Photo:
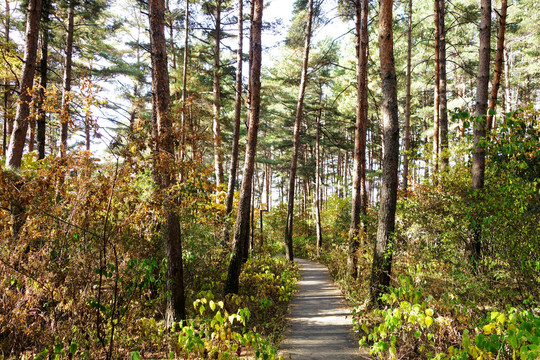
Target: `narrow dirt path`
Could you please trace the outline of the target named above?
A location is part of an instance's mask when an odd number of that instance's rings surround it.
[[[333,283],[326,267],[310,261],[298,259],[297,262],[301,265],[302,277],[298,285],[298,291],[293,298],[290,305],[289,318],[289,323],[280,347],[280,355],[287,359],[369,359],[369,357],[361,354],[358,347],[358,342],[353,338],[352,317],[339,290]]]

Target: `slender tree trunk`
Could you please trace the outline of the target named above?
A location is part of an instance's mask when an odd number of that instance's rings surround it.
[[[251,190],[250,215],[250,241],[244,243],[244,247],[242,255],[242,263],[246,263],[249,256],[250,249],[253,249],[254,239],[254,226],[255,220],[254,222],[255,210],[255,181],[257,173],[257,168],[255,165],[254,174],[252,179]]]
[[[397,88],[393,48],[393,40],[392,27],[393,21],[391,0],[381,0],[379,15],[379,45],[381,68],[382,104],[384,144],[381,195],[378,223],[377,236],[374,248],[370,292],[372,303],[376,303],[380,295],[389,286],[392,262],[393,240],[395,225],[395,216],[397,197],[398,178],[397,174],[399,153],[399,134]]]
[[[440,61],[441,63],[440,54],[441,56],[440,47],[440,36],[441,32],[440,27],[440,4],[439,0],[434,0],[435,10],[435,17],[434,15],[435,23],[435,59],[434,68],[435,72],[434,89],[434,126],[432,159],[433,157],[433,174],[435,182],[437,181],[436,177],[438,172],[439,162],[439,152],[440,148],[439,139],[440,113]]]
[[[351,220],[349,233],[348,260],[348,274],[353,278],[357,278],[357,262],[356,253],[359,245],[358,238],[364,229],[364,225],[361,220],[361,216],[366,214],[367,204],[367,195],[365,183],[366,153],[366,139],[368,110],[367,101],[367,68],[368,44],[367,21],[369,8],[368,7],[368,0],[356,0],[356,39],[357,61],[357,99],[358,103],[357,107],[355,137],[352,200]]]
[[[344,196],[347,197],[348,195],[348,183],[349,163],[349,155],[348,150],[345,150],[344,170],[343,180],[344,186]]]
[[[502,0],[501,7],[500,20],[500,24],[496,50],[496,57],[493,80],[490,99],[488,108],[490,112],[495,110],[497,98],[498,90],[500,86],[501,76],[503,71],[504,55],[504,46],[506,25],[507,7],[508,9],[507,0]],[[487,119],[487,130],[489,131],[494,128],[493,119],[493,115],[488,114]]]
[[[165,7],[164,0],[149,0],[149,13],[152,67],[152,91],[154,95],[155,115],[157,128],[158,158],[155,159],[160,177],[158,186],[164,199],[164,211],[165,215],[164,232],[164,245],[167,262],[166,276],[167,280],[166,311],[165,315],[166,325],[171,326],[173,322],[185,319],[185,305],[183,275],[182,248],[179,216],[175,210],[176,200],[168,200],[167,190],[176,183],[173,168],[175,155],[174,146],[174,139],[170,114],[170,96],[169,79],[165,37],[164,32],[165,14]]]
[[[294,201],[296,177],[299,146],[299,138],[302,116],[307,78],[307,71],[309,56],[311,37],[313,5],[313,0],[309,0],[307,25],[302,72],[296,111],[293,139],[293,145],[290,171],[287,213],[287,219],[285,233],[285,239],[286,257],[289,261],[293,261],[294,257],[293,252],[293,228],[294,206]]]
[[[33,117],[30,117],[29,122],[30,132],[28,142],[28,152],[30,153],[34,151],[35,144],[36,130],[36,120],[35,116],[31,116]],[[38,112],[37,111],[38,96],[39,95],[34,92],[33,100],[32,101],[34,108],[34,113]]]
[[[272,181],[272,169],[269,163],[267,163],[266,166],[266,201],[267,207],[266,205],[266,210],[269,211],[272,209],[272,199],[271,195]],[[271,151],[267,157],[267,161],[271,159]]]
[[[507,112],[511,112],[512,110],[511,86],[510,81],[510,71],[509,56],[507,48],[503,48],[504,55],[505,61],[504,61],[505,83],[506,108],[505,111]]]
[[[166,12],[169,17],[168,21],[169,39],[169,43],[171,58],[171,67],[174,76],[170,81],[175,85],[177,81],[176,77],[177,63],[175,47],[174,34],[174,18],[172,13],[170,9],[169,1],[167,0],[166,3]],[[178,99],[178,93],[177,91],[173,94],[175,99]]]
[[[410,128],[411,106],[411,67],[412,57],[411,53],[412,47],[412,0],[409,0],[408,9],[408,19],[407,42],[407,60],[406,95],[405,120],[404,154],[403,165],[402,183],[404,192],[407,193],[408,189],[409,164],[410,140]]]
[[[20,82],[19,100],[18,104],[12,133],[7,151],[6,162],[6,167],[13,168],[20,168],[26,137],[28,126],[28,118],[30,114],[30,110],[29,106],[31,101],[30,91],[33,86],[33,81],[35,72],[38,42],[38,38],[40,25],[42,0],[30,0],[28,3],[28,8],[25,38],[25,46],[23,66]]]
[[[6,156],[7,144],[7,139],[9,116],[9,109],[8,105],[9,101],[9,83],[6,78],[5,80],[4,78],[3,91],[4,89],[4,93],[3,116],[4,114],[3,123],[3,131],[2,154]]]
[[[66,36],[65,59],[63,81],[62,107],[61,126],[61,152],[62,156],[65,156],[67,151],[68,131],[70,122],[70,112],[69,108],[71,87],[72,71],[73,36],[74,34],[74,7],[73,0],[70,0],[68,7],[68,23]]]
[[[214,51],[214,59],[213,92],[214,96],[213,113],[213,128],[214,150],[214,165],[216,181],[216,186],[219,187],[224,181],[222,146],[222,141],[220,117],[221,107],[220,76],[220,51],[221,29],[221,0],[216,0],[215,19],[216,26],[215,30]]]
[[[7,144],[7,136],[8,132],[11,133],[12,129],[8,125],[10,122],[9,109],[9,105],[10,83],[8,78],[4,78],[3,87],[3,101],[4,99],[3,110],[4,117],[3,126],[3,131],[2,154],[6,156]],[[5,14],[4,18],[5,38],[5,43],[8,44],[10,40],[10,26],[11,28],[10,19],[10,0],[5,0]]]
[[[45,4],[43,12],[42,41],[40,67],[40,87],[38,93],[38,108],[37,131],[37,137],[38,159],[43,159],[45,156],[46,128],[46,113],[43,105],[45,98],[45,91],[47,87],[48,77],[48,50],[49,30],[48,25],[49,19],[48,6]]]
[[[481,0],[481,19],[479,37],[479,59],[477,85],[476,100],[476,107],[475,116],[479,120],[475,121],[474,132],[474,146],[472,176],[472,189],[478,192],[482,192],[484,187],[485,171],[485,146],[481,143],[485,140],[486,134],[486,117],[488,97],[490,57],[491,10],[491,0]],[[480,260],[482,247],[481,238],[481,226],[476,224],[473,228],[473,265],[476,271],[478,270],[478,261]],[[475,223],[481,224],[480,214],[478,214],[479,219]]]
[[[440,117],[440,148],[442,168],[446,169],[449,163],[448,152],[448,124],[447,101],[447,83],[446,60],[446,39],[445,16],[445,0],[435,0],[439,2],[439,20],[440,32],[439,36],[440,54],[439,60],[440,90],[439,94],[440,98],[439,102],[440,108],[439,119]]]
[[[226,218],[228,218],[232,212],[235,188],[236,177],[238,164],[239,150],[240,123],[241,117],[242,93],[242,87],[243,43],[243,0],[238,0],[238,43],[237,64],[235,84],[236,88],[234,122],[233,139],[231,161],[231,166],[228,184],[226,203]],[[228,244],[229,238],[228,224],[226,222],[224,232],[224,242]]]
[[[244,168],[239,200],[238,213],[236,221],[234,237],[232,247],[232,251],[226,283],[224,289],[224,293],[238,293],[239,285],[239,278],[241,270],[242,260],[242,250],[243,246],[249,239],[249,221],[251,190],[256,151],[260,109],[260,97],[261,83],[260,79],[261,71],[261,57],[262,53],[261,38],[263,6],[263,0],[253,0],[254,14],[252,18],[251,35],[251,45],[253,56],[253,62],[250,75],[251,90],[251,112],[249,120]]]
[[[189,49],[189,1],[191,0],[186,0],[185,5],[185,20],[184,25],[185,29],[184,38],[183,66],[182,73],[182,86],[181,99],[182,103],[181,120],[181,159],[183,160],[185,154],[186,148],[186,134],[187,124],[186,113],[187,85],[187,72]]]
[[[316,227],[316,237],[317,255],[320,256],[323,240],[321,224],[321,191],[320,164],[321,160],[320,151],[320,136],[322,109],[322,103],[320,104],[321,108],[317,119],[316,138],[316,163],[315,176],[316,180],[315,195],[315,205]]]

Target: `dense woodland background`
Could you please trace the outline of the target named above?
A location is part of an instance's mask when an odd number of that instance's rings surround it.
[[[275,358],[288,305],[299,275],[293,257],[313,258],[327,265],[352,304],[360,343],[381,359],[540,359],[540,15],[534,0],[380,1],[295,0],[290,23],[267,16],[262,1],[4,0],[1,5],[0,58],[1,155],[0,196],[0,359],[129,358]],[[272,34],[285,40],[265,44]]]

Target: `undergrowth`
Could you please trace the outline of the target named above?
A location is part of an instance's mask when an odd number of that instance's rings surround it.
[[[537,114],[529,108],[509,115],[486,143],[487,158],[486,183],[484,192],[472,192],[470,169],[467,165],[472,142],[462,141],[452,154],[452,171],[442,172],[436,180],[414,185],[408,192],[399,194],[392,259],[391,286],[382,297],[378,307],[368,303],[372,256],[377,223],[376,209],[369,209],[363,220],[365,230],[359,240],[360,247],[356,255],[358,262],[358,279],[347,277],[347,236],[350,218],[350,198],[330,199],[323,215],[324,236],[322,253],[318,257],[313,234],[306,232],[295,245],[303,247],[300,252],[326,264],[335,280],[344,289],[354,310],[355,329],[361,339],[359,344],[380,359],[476,359],[540,359],[540,185],[540,131]],[[482,251],[480,260],[472,261],[473,227],[481,227]],[[313,221],[308,218],[304,221],[313,226]]]
[[[241,293],[223,298],[223,286],[227,273],[229,248],[223,246],[219,236],[225,209],[215,202],[209,169],[188,162],[181,164],[184,180],[170,195],[182,197],[178,210],[181,219],[187,320],[171,329],[164,328],[166,262],[162,242],[162,200],[154,190],[149,158],[126,155],[122,160],[101,162],[86,152],[74,153],[61,160],[50,156],[38,162],[32,154],[25,158],[23,168],[18,172],[3,170],[0,174],[0,289],[0,359],[108,359],[219,358],[235,358],[249,356],[266,359],[274,358],[289,301],[299,275],[297,267],[280,258],[256,241],[252,255],[244,266],[240,281]]]

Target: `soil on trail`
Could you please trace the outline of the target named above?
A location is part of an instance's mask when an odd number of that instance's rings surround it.
[[[280,355],[287,359],[371,359],[359,351],[358,341],[354,339],[352,327],[352,317],[339,290],[333,283],[326,267],[310,261],[298,259],[297,262],[301,265],[302,277],[298,285],[298,290],[291,302],[289,313],[289,323],[280,347]]]

